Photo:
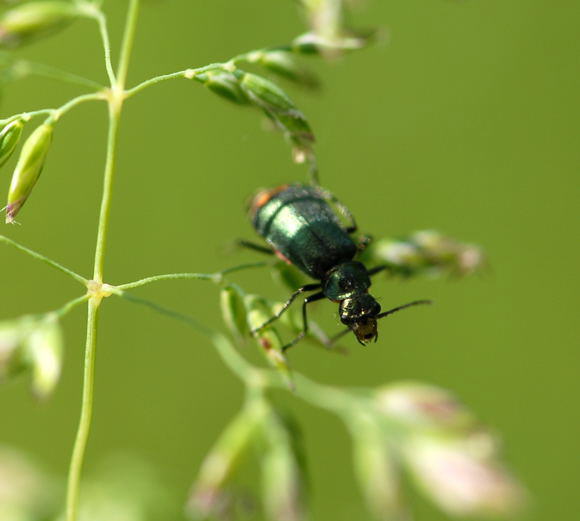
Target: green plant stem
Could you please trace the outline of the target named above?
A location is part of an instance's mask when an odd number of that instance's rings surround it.
[[[109,110],[109,126],[107,144],[107,151],[104,176],[104,182],[98,226],[96,246],[95,251],[93,279],[99,283],[103,283],[103,273],[105,256],[106,244],[108,232],[115,167],[119,125],[120,113],[120,107],[116,109],[110,105]]]
[[[134,41],[140,4],[138,0],[130,0],[129,10],[126,22],[121,51],[117,75],[117,84],[120,90],[124,89],[126,81],[130,57]]]
[[[115,169],[120,117],[124,98],[118,94],[123,92],[135,32],[139,7],[139,0],[131,0],[129,7],[121,51],[118,71],[115,84],[111,86],[111,92],[108,98],[109,108],[109,125],[107,143],[107,154],[104,173],[104,182],[96,241],[93,276],[97,289],[103,283],[103,273]],[[66,521],[77,521],[80,479],[92,418],[94,391],[95,358],[97,342],[97,329],[100,305],[102,301],[102,294],[96,293],[91,296],[88,303],[87,332],[84,369],[83,392],[80,419],[72,454],[67,487]]]
[[[104,15],[100,10],[96,10],[95,19],[97,21],[103,45],[105,66],[108,78],[111,86],[117,82],[111,59],[111,49],[106,17]]]
[[[87,78],[47,65],[24,60],[18,60],[11,63],[9,66],[18,79],[33,74],[34,75],[65,82],[90,88],[97,90],[101,90],[105,87],[97,82]]]
[[[81,95],[70,100],[58,108],[50,108],[16,114],[4,120],[0,120],[0,124],[6,124],[17,119],[24,119],[26,122],[35,117],[43,115],[47,115],[52,119],[56,121],[66,113],[76,106],[89,101],[101,100],[105,100],[106,98],[104,91],[97,92]]]
[[[132,289],[144,286],[156,282],[168,280],[181,280],[185,279],[196,280],[209,280],[217,282],[220,282],[222,277],[233,272],[254,268],[263,267],[268,264],[264,262],[257,262],[255,263],[249,263],[236,266],[222,270],[212,274],[196,273],[183,273],[163,274],[149,277],[132,282],[116,286],[117,289],[124,290]]]
[[[125,97],[129,98],[141,91],[149,87],[165,81],[179,78],[184,79],[191,79],[196,75],[214,69],[223,68],[227,63],[213,63],[202,67],[188,69],[154,77],[144,81],[130,89],[126,90]]]
[[[81,414],[70,464],[68,478],[66,504],[66,521],[77,521],[80,479],[92,418],[94,386],[95,360],[99,311],[99,304],[97,300],[90,298],[88,306],[87,331],[84,366]]]
[[[292,46],[288,45],[274,47],[254,50],[237,55],[225,62],[218,62],[195,68],[190,68],[175,72],[161,75],[151,78],[142,82],[125,92],[126,99],[149,87],[165,81],[182,78],[188,79],[192,79],[195,75],[203,73],[213,69],[233,69],[237,63],[247,61],[251,62],[255,61],[253,57],[265,52],[278,51],[292,51]]]
[[[68,275],[82,284],[86,285],[88,281],[85,278],[55,261],[45,256],[22,245],[3,235],[0,235],[0,242],[7,244],[52,267]]]
[[[151,301],[130,295],[121,290],[119,285],[116,289],[115,294],[133,303],[143,305],[158,313],[186,324],[209,339],[215,347],[221,359],[236,376],[248,387],[267,387],[288,390],[288,382],[280,373],[274,370],[260,368],[251,364],[239,354],[230,340],[223,334],[198,322],[187,315],[171,310]],[[317,383],[303,375],[294,373],[293,375],[296,388],[293,392],[302,399],[316,406],[341,414],[349,410],[356,409],[360,406],[362,397],[353,396],[352,392]]]
[[[58,309],[53,312],[57,317],[61,318],[67,314],[79,305],[86,301],[90,298],[90,294],[86,294],[79,297],[68,302]]]

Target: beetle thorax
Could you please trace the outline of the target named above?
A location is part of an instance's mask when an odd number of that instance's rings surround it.
[[[354,261],[349,261],[336,266],[328,272],[322,282],[324,295],[331,300],[337,302],[350,298],[358,294],[366,293],[371,284],[371,282],[366,269],[362,263]]]

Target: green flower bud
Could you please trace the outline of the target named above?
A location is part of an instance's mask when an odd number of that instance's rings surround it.
[[[485,257],[481,249],[473,245],[464,244],[433,230],[416,231],[409,239],[420,248],[424,256],[433,267],[440,270],[445,270],[453,274],[460,275],[466,275],[474,273],[485,265]]]
[[[249,57],[249,62],[259,64],[275,74],[293,82],[301,84],[307,87],[317,87],[318,83],[317,79],[305,69],[297,63],[293,53],[286,51],[275,50],[271,51],[259,51]]]
[[[218,513],[227,506],[228,496],[226,487],[244,456],[246,455],[250,448],[264,416],[265,410],[261,402],[256,402],[243,409],[226,428],[215,443],[211,450],[202,463],[198,477],[192,488],[188,502],[187,511],[193,519],[204,519]]]
[[[373,257],[373,261],[377,263],[386,263],[394,270],[403,274],[411,274],[416,270],[424,266],[426,262],[419,249],[416,245],[407,241],[385,238],[378,240],[370,245],[368,249],[369,254]]]
[[[281,422],[274,420],[266,424],[267,433],[270,443],[267,451],[262,456],[262,476],[264,508],[267,519],[279,521],[299,521],[305,519],[305,509],[303,503],[303,492],[302,479],[299,461],[294,451],[289,432],[284,429]]]
[[[275,113],[297,111],[296,106],[283,90],[270,80],[254,74],[237,71],[237,75],[241,79],[240,84],[243,90],[254,103],[263,108]]]
[[[325,57],[332,58],[345,52],[357,50],[363,48],[369,43],[373,36],[343,35],[339,37],[327,37],[313,33],[305,33],[295,39],[292,43],[292,48],[293,52],[309,55],[321,55]]]
[[[24,367],[24,363],[21,350],[22,342],[24,338],[25,329],[22,320],[14,320],[16,321],[0,322],[0,383],[19,373]]]
[[[0,19],[0,47],[15,47],[51,33],[59,29],[80,15],[80,11],[73,3],[62,1],[36,1],[13,8],[4,13]]]
[[[294,157],[299,162],[313,158],[312,146],[315,139],[309,124],[304,115],[297,108],[293,102],[283,90],[271,81],[254,74],[237,71],[236,75],[241,78],[240,85],[250,100],[264,111],[278,129],[282,131],[290,142],[294,145],[295,153]]]
[[[17,119],[7,124],[0,132],[0,168],[8,161],[15,149],[20,139],[22,131],[24,125],[22,119]]]
[[[268,362],[282,374],[291,388],[293,387],[291,377],[290,369],[288,365],[287,360],[282,351],[283,343],[277,331],[272,326],[268,326],[254,333],[254,337],[261,349],[260,350]],[[254,330],[263,325],[266,321],[272,317],[272,312],[266,301],[261,297],[257,295],[245,295],[244,302],[247,312],[247,319],[250,330]]]
[[[370,418],[360,415],[350,418],[350,428],[353,444],[353,460],[356,477],[368,508],[377,520],[387,519],[395,521],[402,521],[410,518],[405,511],[401,492],[400,473],[397,462],[397,458],[393,450],[387,443],[387,438],[380,426]]]
[[[506,516],[515,514],[524,504],[525,494],[518,482],[486,451],[481,451],[476,443],[476,449],[469,439],[428,436],[418,436],[406,446],[405,458],[413,476],[426,495],[443,510],[451,515],[464,516]]]
[[[217,69],[194,75],[194,79],[201,82],[210,90],[216,94],[232,102],[242,105],[248,104],[249,100],[239,84],[239,80],[233,73]]]
[[[222,313],[222,317],[227,327],[238,341],[244,338],[248,331],[246,308],[245,309],[243,298],[237,290],[233,286],[228,286],[220,292],[220,300]]]
[[[42,171],[49,148],[52,140],[53,128],[51,124],[45,123],[37,128],[28,138],[24,144],[12,178],[8,196],[8,203],[6,209],[6,223],[13,223],[15,217],[31,193]]]
[[[63,343],[60,325],[56,317],[49,316],[34,328],[25,341],[25,348],[26,356],[32,367],[32,389],[34,394],[39,398],[46,398],[52,393],[59,380],[61,371],[63,351]]]
[[[473,428],[476,424],[474,416],[449,392],[438,387],[421,383],[409,382],[387,385],[376,391],[376,404],[379,410],[390,418],[414,428],[441,429],[448,431],[462,431]]]

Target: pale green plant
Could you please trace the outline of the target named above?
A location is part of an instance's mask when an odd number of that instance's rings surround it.
[[[419,383],[382,389],[348,389],[322,385],[290,370],[278,327],[268,327],[253,335],[270,368],[256,367],[241,356],[235,346],[282,305],[246,292],[229,277],[239,270],[269,266],[294,290],[300,276],[282,263],[263,262],[243,265],[210,274],[192,273],[162,274],[123,284],[109,285],[104,272],[117,154],[119,126],[126,102],[156,84],[174,79],[195,80],[232,102],[260,109],[287,138],[296,161],[308,163],[312,183],[318,183],[313,134],[308,121],[284,90],[271,80],[242,68],[247,62],[299,83],[313,85],[313,78],[295,59],[300,54],[331,56],[364,46],[368,39],[344,26],[346,3],[340,0],[308,0],[303,2],[313,30],[286,45],[245,52],[228,60],[157,76],[128,87],[127,77],[141,0],[130,0],[123,38],[116,67],[113,62],[106,17],[98,0],[54,1],[37,0],[12,7],[0,16],[0,45],[18,46],[58,30],[81,17],[95,21],[102,41],[107,85],[49,67],[3,55],[6,80],[32,74],[46,76],[92,89],[58,107],[23,112],[0,121],[0,162],[7,160],[20,136],[21,127],[37,119],[46,118],[24,143],[10,188],[6,220],[12,223],[33,191],[48,155],[53,134],[58,134],[58,121],[78,105],[90,102],[106,103],[108,111],[108,133],[102,193],[92,274],[85,277],[1,234],[0,241],[66,274],[83,288],[80,295],[56,310],[37,316],[27,316],[0,323],[0,380],[26,370],[32,373],[33,390],[39,397],[48,397],[59,377],[62,346],[59,320],[82,304],[88,306],[81,414],[68,474],[65,513],[66,521],[78,520],[80,479],[92,419],[98,323],[102,305],[111,297],[119,297],[179,320],[205,335],[228,366],[246,385],[245,405],[216,442],[202,466],[188,502],[188,514],[195,518],[218,516],[235,507],[235,500],[228,488],[235,470],[252,444],[261,443],[264,511],[271,520],[292,521],[306,518],[302,462],[297,445],[298,436],[292,422],[280,412],[266,391],[273,388],[291,389],[295,396],[338,415],[352,434],[357,475],[369,508],[378,519],[410,519],[398,485],[403,467],[413,474],[424,491],[442,508],[451,513],[511,513],[523,496],[520,487],[499,464],[493,435],[481,429],[470,413],[443,391]],[[419,232],[399,239],[381,239],[365,251],[366,262],[388,264],[391,276],[467,274],[483,264],[480,251],[433,232]],[[211,281],[220,289],[222,313],[230,335],[211,329],[190,317],[135,296],[132,291],[151,283],[186,279]],[[315,323],[307,340],[324,346],[329,340]],[[294,331],[300,329],[292,313],[287,313],[279,326]],[[452,464],[459,468],[461,483],[445,469]]]

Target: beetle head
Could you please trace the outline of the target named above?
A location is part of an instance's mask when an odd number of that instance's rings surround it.
[[[361,293],[345,299],[340,302],[339,313],[341,321],[351,329],[361,344],[365,345],[374,339],[377,340],[377,317],[381,310],[380,304],[372,296],[367,293]]]

